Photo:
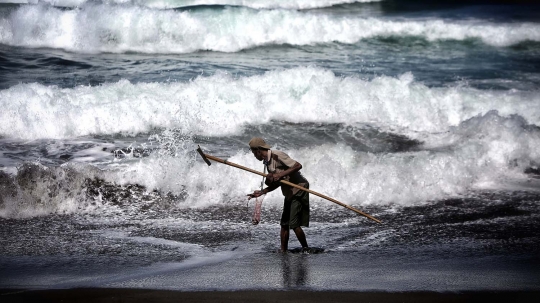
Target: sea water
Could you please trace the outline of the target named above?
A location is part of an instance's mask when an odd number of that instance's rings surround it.
[[[99,286],[143,287],[181,289],[296,288],[370,290],[538,289],[540,198],[540,11],[537,5],[461,1],[451,4],[395,0],[247,1],[225,0],[160,1],[18,0],[0,4],[0,265],[0,288]],[[279,222],[283,200],[279,190],[265,196],[260,225],[251,225],[254,203],[245,196],[260,187],[261,177],[215,162],[209,168],[195,151],[198,144],[208,154],[261,171],[264,166],[253,157],[246,143],[254,136],[263,136],[273,148],[284,151],[300,163],[311,189],[367,212],[384,223],[379,224],[311,194],[311,226],[305,229],[310,245],[325,248],[324,254],[288,259],[274,253],[279,246]],[[236,282],[227,274],[220,280],[200,268],[235,268]],[[331,274],[342,288],[312,274],[310,279],[289,278],[310,271]],[[360,268],[349,266],[350,258],[364,263]],[[290,248],[300,246],[291,234]]]

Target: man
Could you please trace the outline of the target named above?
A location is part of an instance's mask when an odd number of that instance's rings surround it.
[[[251,198],[255,198],[272,191],[281,186],[282,193],[285,197],[283,211],[280,222],[281,228],[280,234],[281,242],[281,252],[286,252],[288,248],[289,230],[292,229],[302,246],[303,251],[309,250],[305,234],[301,226],[309,227],[309,193],[305,191],[286,185],[280,183],[279,180],[285,180],[309,189],[309,184],[299,171],[302,167],[302,165],[289,157],[286,153],[275,150],[271,150],[269,145],[260,137],[254,137],[249,143],[250,148],[255,157],[266,165],[268,172],[265,183],[269,186],[260,191],[257,190],[247,196]]]

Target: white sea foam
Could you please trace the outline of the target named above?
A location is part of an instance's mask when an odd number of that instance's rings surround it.
[[[362,3],[379,2],[383,0],[291,0],[287,1],[277,0],[104,0],[100,3],[111,4],[127,4],[162,9],[179,8],[183,7],[207,5],[220,5],[241,6],[259,9],[272,9],[276,8],[295,9],[307,9],[329,7],[334,5],[354,3]],[[9,3],[33,4],[44,3],[56,6],[65,7],[77,7],[87,3],[98,2],[91,0],[1,0],[0,3],[4,2]]]
[[[363,39],[377,37],[420,37],[431,41],[477,39],[494,46],[507,46],[526,41],[540,41],[540,25],[532,23],[494,23],[477,20],[471,20],[450,22],[438,19],[418,20],[393,20],[377,18],[351,17],[334,17],[326,15],[280,9],[259,11],[245,8],[227,8],[223,10],[194,12],[187,11],[159,10],[136,6],[85,5],[78,9],[65,10],[43,5],[22,6],[0,20],[0,44],[27,47],[42,47],[63,49],[74,52],[93,53],[100,52],[187,53],[205,50],[225,52],[234,52],[255,47],[274,44],[306,45],[335,42],[353,44]]]
[[[509,180],[527,180],[523,171],[540,160],[540,130],[529,125],[520,116],[502,117],[495,111],[472,118],[455,127],[445,134],[437,135],[420,151],[386,154],[377,154],[358,152],[345,145],[327,145],[287,151],[291,157],[301,162],[303,166],[303,172],[310,182],[310,188],[349,204],[360,205],[384,205],[393,203],[401,205],[414,205],[419,203],[467,194],[470,190],[491,188],[495,189]],[[260,179],[252,174],[224,165],[213,165],[209,167],[186,154],[175,157],[162,157],[152,156],[113,174],[108,177],[119,182],[143,184],[151,188],[174,192],[185,191],[188,197],[178,205],[185,207],[201,207],[245,199],[245,195],[259,186]],[[241,151],[227,160],[249,167],[262,170],[262,165],[248,152]],[[281,193],[272,193],[266,197],[265,204],[282,202]],[[314,205],[329,204],[330,202],[313,197]]]
[[[351,77],[341,78],[326,70],[315,68],[295,68],[287,70],[269,72],[257,76],[237,78],[221,73],[207,77],[199,77],[187,83],[145,83],[133,84],[125,80],[95,87],[83,86],[66,89],[38,84],[22,84],[0,91],[0,121],[0,135],[8,138],[25,139],[52,138],[65,138],[96,134],[134,134],[147,132],[156,128],[177,129],[188,135],[224,136],[241,133],[246,125],[263,124],[273,120],[293,122],[352,123],[368,123],[388,129],[399,130],[410,136],[421,136],[421,132],[443,132],[476,115],[496,110],[503,116],[519,114],[530,123],[540,125],[540,93],[536,91],[525,92],[513,91],[488,91],[459,86],[439,88],[431,88],[414,81],[413,74],[407,73],[397,78],[383,76],[368,80]]]
[[[422,204],[429,201],[465,195],[476,189],[497,189],[517,181],[525,182],[529,179],[524,173],[525,168],[540,164],[540,131],[518,116],[502,117],[495,110],[462,122],[445,133],[432,135],[418,151],[375,154],[356,151],[344,144],[330,144],[284,151],[303,164],[303,173],[310,182],[311,189],[355,206],[396,204],[406,206]],[[145,186],[147,191],[158,190],[163,193],[169,192],[184,197],[173,202],[180,208],[202,208],[215,205],[244,204],[247,194],[259,187],[260,178],[247,172],[220,164],[208,166],[198,159],[193,150],[196,146],[188,140],[176,142],[165,134],[160,143],[177,147],[175,155],[164,150],[138,160],[122,161],[96,172],[90,165],[74,165],[52,168],[33,165],[19,171],[12,180],[4,178],[1,185],[2,191],[0,217],[27,217],[57,213],[92,212],[96,208],[103,212],[119,214],[141,206],[135,196],[123,205],[112,205],[98,199],[85,200],[84,179],[98,177],[118,185],[137,184]],[[262,171],[262,165],[249,152],[240,151],[227,160]],[[279,190],[265,197],[264,206],[279,205],[283,198]],[[335,206],[330,202],[314,196],[311,203],[315,207]]]
[[[176,241],[160,238],[151,237],[131,236],[126,232],[111,230],[105,230],[103,231],[93,232],[107,238],[120,239],[130,241],[155,245],[161,245],[171,247],[179,248],[186,251],[197,253],[205,252],[204,248],[202,245],[185,242]]]
[[[26,163],[21,165],[13,176],[0,171],[0,217],[7,218],[21,218],[47,215],[52,213],[65,214],[89,211],[100,207],[99,201],[88,201],[85,196],[84,188],[85,178],[92,178],[98,176],[99,172],[94,167],[83,165],[67,165],[59,167],[50,167],[37,163]]]

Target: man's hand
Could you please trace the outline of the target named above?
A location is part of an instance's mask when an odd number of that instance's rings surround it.
[[[252,198],[256,198],[265,194],[263,191],[256,190],[251,194],[246,195],[248,196],[248,200],[250,200]]]
[[[282,178],[282,175],[278,173],[270,173],[268,174],[267,174],[265,182],[268,186],[269,185],[278,181]]]

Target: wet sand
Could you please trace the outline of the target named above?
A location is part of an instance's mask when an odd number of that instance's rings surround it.
[[[165,264],[117,272],[109,272],[103,267],[94,274],[83,271],[70,272],[64,268],[54,266],[46,271],[43,267],[25,270],[13,268],[0,281],[0,303],[20,302],[229,302],[233,303],[250,302],[442,302],[540,302],[536,262],[528,262],[524,259],[516,260],[514,265],[507,259],[438,260],[418,261],[405,264],[399,259],[379,258],[372,257],[359,266],[362,259],[369,256],[341,255],[337,253],[312,255],[260,253],[253,255],[244,255],[238,258],[233,255],[223,255],[221,260],[214,256],[210,261],[206,259],[186,261],[175,264]]]
[[[218,291],[228,294],[250,293],[254,290],[277,292],[315,291],[320,294],[335,293],[390,293],[394,294],[415,292],[438,293],[495,293],[540,291],[540,276],[537,258],[496,257],[444,258],[428,257],[424,254],[402,256],[402,254],[386,255],[342,253],[334,252],[311,255],[296,254],[258,253],[231,251],[191,257],[183,261],[171,263],[158,263],[146,266],[116,264],[106,259],[83,263],[76,260],[63,259],[15,258],[0,262],[0,289],[38,290],[71,289],[100,289],[92,292],[98,294],[107,289],[125,289],[118,293],[129,293],[126,289],[138,289],[179,291],[182,295],[201,292],[206,296]]]
[[[350,292],[328,291],[223,291],[189,292],[159,290],[131,289],[84,288],[82,289],[45,290],[0,290],[0,301],[5,303],[18,302],[232,302],[236,303],[243,302],[352,302],[493,302],[537,302],[540,298],[540,292],[434,292]]]

